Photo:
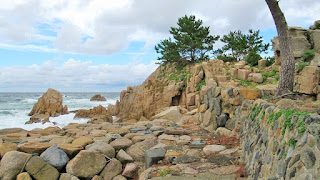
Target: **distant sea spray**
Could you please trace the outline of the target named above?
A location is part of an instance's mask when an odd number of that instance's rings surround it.
[[[0,129],[9,128],[22,128],[27,130],[31,130],[35,128],[45,128],[51,126],[55,126],[51,123],[41,124],[42,123],[37,123],[25,125],[25,122],[29,120],[28,114],[31,110],[33,106],[42,95],[44,93],[24,93],[20,92],[16,93],[2,92],[0,94]],[[67,92],[63,94],[63,105],[67,105],[70,112],[71,111],[81,109],[89,109],[99,105],[106,107],[108,107],[108,104],[115,104],[120,97],[120,93],[116,92],[103,93],[87,92]],[[62,127],[66,126],[70,123],[86,123],[89,119],[79,119],[73,120],[74,112],[66,115],[62,115],[58,117],[50,117],[50,122],[55,122],[58,124],[56,126]],[[90,101],[90,98],[96,94],[101,94],[106,97],[107,101]]]

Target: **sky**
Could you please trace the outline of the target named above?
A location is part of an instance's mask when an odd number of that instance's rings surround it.
[[[210,26],[211,35],[223,35],[235,30],[240,30],[245,32],[249,29],[259,30],[267,44],[277,34],[271,14],[264,0],[148,0],[2,0],[0,8],[0,92],[42,92],[49,88],[54,88],[62,92],[118,92],[130,85],[139,85],[157,68],[156,60],[158,55],[154,49],[155,45],[164,39],[170,37],[169,31],[170,27],[175,27],[178,19],[183,16],[192,14],[203,20],[204,26]],[[315,20],[320,19],[320,1],[312,0],[280,0],[280,6],[286,17],[289,26],[297,26],[308,28]],[[221,47],[223,43],[217,42],[215,48]]]

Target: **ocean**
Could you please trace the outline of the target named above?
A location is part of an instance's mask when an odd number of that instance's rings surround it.
[[[43,124],[41,123],[25,124],[31,117],[27,115],[31,110],[33,106],[42,95],[44,93],[21,93],[23,92],[14,93],[0,92],[0,129],[9,128],[22,128],[27,130],[31,130],[37,128],[45,128],[51,126],[55,126],[62,127],[66,126],[70,123],[86,123],[89,119],[79,119],[73,120],[74,112],[66,115],[62,115],[58,117],[50,117],[50,122],[55,122],[58,124],[47,123]],[[108,108],[108,104],[115,104],[120,98],[120,93],[116,92],[99,93],[91,92],[67,92],[61,93],[63,96],[63,105],[67,105],[69,111],[81,109],[89,109],[101,105]],[[106,97],[107,101],[102,102],[94,101],[90,101],[90,98],[96,94],[101,94]]]

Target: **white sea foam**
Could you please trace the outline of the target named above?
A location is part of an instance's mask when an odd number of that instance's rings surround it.
[[[9,93],[0,93],[0,100],[1,98],[0,107],[0,129],[9,128],[22,128],[27,130],[31,130],[37,128],[45,128],[50,126],[54,126],[62,127],[66,126],[70,123],[86,123],[89,119],[73,119],[75,113],[71,113],[66,115],[62,115],[58,117],[49,117],[51,123],[44,123],[46,124],[39,123],[29,124],[25,124],[30,118],[28,114],[40,96],[40,93],[29,94],[19,93],[21,94]],[[106,107],[110,104],[115,104],[119,97],[116,93],[111,94],[105,93],[106,95],[107,101],[89,101],[92,94],[86,93],[68,93],[64,99],[63,104],[68,106],[70,111],[74,110],[83,109],[90,109],[99,105]],[[58,123],[55,125],[52,122]]]

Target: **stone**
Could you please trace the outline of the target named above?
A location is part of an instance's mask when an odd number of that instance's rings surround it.
[[[209,172],[220,175],[232,174],[236,172],[240,169],[240,167],[235,165],[231,165],[229,166],[225,166],[216,168],[209,170]],[[232,177],[231,179],[233,179]]]
[[[231,76],[235,78],[237,78],[238,73],[238,69],[234,68],[231,68],[230,71],[229,71]]]
[[[184,155],[179,156],[174,159],[172,163],[173,164],[186,164],[195,162],[199,162],[200,161],[200,157],[191,156],[187,155],[184,154]]]
[[[90,101],[106,101],[106,98],[100,94],[98,94],[94,95],[94,96],[90,98]]]
[[[174,122],[179,122],[181,119],[182,118],[179,107],[177,106],[173,106],[164,111],[157,114],[151,118],[151,120],[158,119],[164,119]]]
[[[66,167],[66,172],[75,176],[82,178],[91,178],[98,174],[105,166],[107,161],[106,161],[105,157],[98,152],[96,151],[86,150],[82,150],[70,161],[68,163]]]
[[[212,114],[210,110],[207,110],[204,115],[203,118],[203,125],[206,127],[210,125],[211,124]]]
[[[9,151],[11,152],[7,152],[2,158],[0,164],[0,179],[3,180],[10,180],[15,179],[16,176],[23,170],[26,163],[31,157],[31,155],[29,154],[24,153],[16,151]]]
[[[46,162],[57,169],[60,170],[66,165],[69,160],[69,158],[67,154],[57,146],[51,146],[51,147],[47,149],[42,153],[40,157]]]
[[[137,172],[139,168],[137,165],[138,164],[133,163],[129,163],[127,164],[126,164],[125,168],[122,173],[122,176],[129,178],[134,178],[137,174]]]
[[[141,142],[139,142],[129,147],[126,151],[126,153],[130,155],[135,161],[144,162],[145,162],[145,151],[149,149],[158,144],[158,141],[156,139],[148,138]]]
[[[39,123],[42,122],[42,124],[47,123],[45,122],[50,122],[49,119],[49,115],[47,114],[35,114],[30,117],[29,121],[25,122],[25,124]]]
[[[263,78],[261,73],[252,73],[253,82],[258,83],[263,83]]]
[[[81,109],[77,111],[74,117],[74,119],[81,118],[90,118],[92,122],[96,121],[101,122],[113,122],[113,119],[111,115],[107,110],[106,108],[101,105],[98,106],[88,110],[84,109]]]
[[[228,119],[228,116],[225,114],[220,115],[217,119],[217,127],[225,127],[226,123]]]
[[[246,65],[242,63],[241,63],[237,63],[234,65],[236,69],[241,69]]]
[[[94,180],[102,180],[104,179],[100,176],[96,175],[91,179]]]
[[[257,89],[247,89],[243,88],[245,89],[240,89],[239,91],[241,96],[246,99],[253,100],[258,99],[256,98],[261,98],[262,96],[261,91]]]
[[[276,103],[276,104],[278,108],[287,110],[292,109],[296,109],[297,107],[297,105],[295,101],[290,99],[282,99],[280,100]]]
[[[71,143],[76,146],[83,147],[83,148],[89,144],[93,143],[93,139],[88,137],[81,137],[76,139]]]
[[[37,114],[47,114],[52,117],[57,116],[64,113],[63,105],[62,104],[63,100],[62,98],[62,94],[56,90],[50,88],[42,95],[43,96],[39,98],[37,102],[33,107],[31,111],[28,115],[31,116]]]
[[[26,171],[34,178],[38,180],[46,179],[47,180],[56,180],[59,178],[59,174],[58,170],[53,167],[47,163],[41,158],[38,156],[33,156],[28,162],[25,167]]]
[[[117,153],[116,158],[117,159],[123,164],[131,162],[133,162],[133,158],[124,151],[125,150],[119,149],[121,150]]]
[[[112,179],[115,180],[127,180],[127,178],[125,178],[125,177],[121,175],[118,175]]]
[[[232,136],[232,131],[228,129],[223,127],[220,127],[216,129],[215,133],[221,136],[228,136],[226,137]]]
[[[316,161],[316,157],[313,151],[309,149],[308,149],[304,151],[301,156],[301,159],[307,169],[310,169],[314,167]]]
[[[130,139],[126,138],[121,138],[117,139],[111,142],[110,144],[115,150],[126,149],[132,145],[133,143]]]
[[[221,151],[225,150],[226,148],[225,146],[219,145],[208,145],[204,147],[203,150],[204,154],[208,156],[208,155],[212,155]]]
[[[308,128],[308,132],[314,136],[315,136],[315,137],[320,135],[320,124],[316,123],[311,123],[313,124],[310,124]]]
[[[92,150],[97,151],[106,156],[110,158],[114,158],[115,156],[115,150],[111,145],[106,143],[107,142],[95,142],[91,144],[90,144],[85,147],[86,150]]]
[[[69,157],[73,157],[80,152],[83,148],[81,146],[65,143],[60,143],[62,144],[58,144],[58,147],[62,149],[65,153],[66,152]]]
[[[238,78],[242,80],[247,80],[248,77],[251,72],[251,70],[242,69],[238,69]]]
[[[158,148],[160,149],[152,149],[145,151],[145,155],[146,167],[148,168],[152,166],[153,164],[157,164],[159,160],[160,160],[164,159],[166,152],[166,150],[162,148]]]
[[[258,61],[258,66],[263,68],[266,67],[267,67],[267,60],[266,59],[262,59]]]
[[[51,146],[52,146],[51,144],[47,143],[29,143],[25,144],[19,147],[19,149],[20,151],[32,154],[32,153],[36,153],[40,154],[41,153]]]
[[[18,174],[18,175],[16,179],[17,180],[32,180],[31,176],[28,174],[30,173],[25,172]]]
[[[122,171],[122,166],[121,162],[114,158],[112,159],[111,159],[109,163],[105,166],[100,175],[101,176],[105,179],[111,179],[115,177],[121,173]]]
[[[191,106],[195,105],[195,99],[196,93],[191,93],[186,95],[188,96],[186,97],[187,99],[187,103],[186,101],[187,105],[187,106]]]
[[[70,174],[66,173],[62,173],[60,176],[59,180],[81,180],[79,178]]]
[[[210,157],[208,158],[208,162],[213,163],[219,166],[225,166],[233,164],[231,163],[237,158],[232,157],[224,156],[226,155],[222,155],[220,156],[216,156]]]
[[[0,146],[0,154],[2,158],[5,154],[6,153],[12,151],[17,151],[18,149],[18,148],[17,144],[9,142],[7,143],[2,143]]]

